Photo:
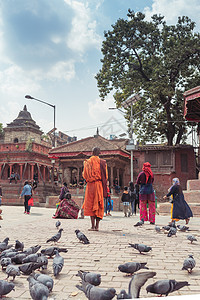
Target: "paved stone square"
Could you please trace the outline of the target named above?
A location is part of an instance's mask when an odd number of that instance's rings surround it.
[[[131,278],[118,271],[118,265],[129,261],[142,262],[147,262],[150,271],[155,271],[157,274],[154,278],[149,280],[141,290],[141,297],[147,298],[155,296],[146,292],[145,286],[158,280],[165,279],[187,280],[191,285],[170,295],[191,295],[200,293],[200,231],[199,218],[195,217],[189,223],[190,229],[190,233],[196,236],[197,241],[192,244],[188,241],[186,237],[189,233],[178,232],[176,237],[169,237],[163,232],[159,234],[155,232],[154,225],[150,225],[148,221],[140,228],[132,226],[139,220],[139,215],[128,218],[123,217],[123,212],[112,212],[112,216],[104,218],[100,223],[100,232],[95,232],[87,231],[90,226],[90,220],[88,216],[83,219],[72,220],[66,219],[60,219],[64,230],[58,246],[68,248],[68,253],[61,253],[65,260],[63,269],[57,279],[54,279],[54,287],[49,299],[63,300],[70,299],[86,299],[85,295],[74,286],[79,283],[79,277],[76,276],[78,270],[82,270],[101,273],[102,277],[101,287],[105,288],[114,287],[118,293],[122,289],[128,290],[128,285]],[[26,248],[40,243],[42,249],[51,246],[51,243],[46,243],[46,240],[55,234],[57,230],[55,226],[56,220],[51,218],[55,209],[46,208],[32,207],[30,215],[25,215],[22,206],[2,206],[3,212],[3,219],[0,223],[0,241],[7,237],[10,238],[9,244],[15,244],[16,239],[24,242]],[[14,282],[16,286],[14,291],[9,294],[7,299],[30,299],[27,277],[22,275],[17,277]],[[191,274],[181,270],[184,259],[187,258],[188,254],[193,254],[196,261],[196,266]],[[139,254],[139,252],[128,245],[130,243],[143,243],[152,247],[152,251],[145,254]],[[90,241],[90,245],[85,245],[79,242],[74,231],[79,228],[87,236]],[[166,225],[170,220],[170,216],[162,216],[156,215],[156,224],[160,226]],[[46,273],[53,277],[52,266],[52,259],[50,259]],[[6,274],[0,271],[0,279],[6,279]],[[180,221],[179,224],[184,224],[184,221]]]

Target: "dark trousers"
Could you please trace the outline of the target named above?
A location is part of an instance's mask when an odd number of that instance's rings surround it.
[[[26,212],[30,212],[30,206],[28,206],[28,202],[31,197],[31,195],[24,195],[24,204],[25,210]]]

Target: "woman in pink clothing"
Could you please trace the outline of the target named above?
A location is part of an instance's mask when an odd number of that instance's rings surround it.
[[[155,224],[155,215],[156,211],[155,206],[155,196],[152,184],[154,181],[154,177],[153,173],[151,169],[151,165],[148,161],[143,164],[143,171],[139,173],[136,183],[140,185],[139,197],[140,207],[140,219],[144,218],[144,222],[149,220],[150,224]],[[149,217],[148,219],[147,204],[148,203],[149,213]]]

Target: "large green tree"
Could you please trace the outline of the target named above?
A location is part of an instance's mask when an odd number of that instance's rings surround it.
[[[150,21],[146,21],[143,13],[135,13],[129,9],[126,19],[120,19],[112,26],[112,30],[103,33],[105,38],[102,44],[102,67],[96,76],[98,88],[100,93],[101,100],[105,100],[106,96],[113,90],[117,108],[121,107],[122,102],[135,93],[140,93],[141,99],[133,105],[133,114],[135,114],[133,125],[133,129],[139,141],[145,142],[167,141],[168,145],[179,144],[186,137],[188,125],[183,118],[183,92],[200,84],[200,34],[195,31],[195,23],[185,16],[179,17],[176,25],[167,25],[163,16],[153,15]],[[130,117],[130,108],[127,112],[127,121]]]

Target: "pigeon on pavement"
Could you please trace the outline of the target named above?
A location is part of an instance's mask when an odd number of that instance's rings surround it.
[[[0,263],[2,267],[2,270],[10,264],[12,263],[11,260],[11,258],[7,257],[3,257],[2,259],[1,257]]]
[[[99,274],[91,272],[87,272],[80,270],[77,275],[78,276],[84,281],[89,283],[95,286],[96,286],[100,285],[101,281],[101,274]]]
[[[179,230],[184,232],[189,230],[189,227],[184,225],[177,225],[177,227]]]
[[[58,220],[55,225],[58,230],[59,228],[61,224],[62,223]]]
[[[33,300],[44,300],[48,299],[49,293],[49,289],[42,283],[36,280],[31,276],[30,275],[27,279],[29,283],[29,288],[30,294]]]
[[[9,276],[13,276],[13,282],[16,276],[20,276],[20,271],[18,266],[11,264],[9,264],[6,269],[7,278],[8,280]]]
[[[141,226],[144,224],[144,219],[142,218],[141,220],[137,222],[134,226],[136,227]]]
[[[4,296],[11,292],[13,290],[14,290],[15,285],[13,284],[15,283],[10,282],[5,281],[7,280],[0,280],[0,297],[1,299],[3,295]]]
[[[157,224],[155,227],[155,231],[158,233],[160,233],[161,229]]]
[[[60,248],[53,246],[52,247],[46,248],[41,250],[41,253],[50,257],[50,258],[56,254],[55,252],[56,250],[60,253],[61,252],[67,253],[69,251],[65,248]]]
[[[61,256],[60,255],[58,251],[56,249],[56,254],[53,260],[53,272],[55,277],[60,273],[63,267],[64,263],[64,258]]]
[[[117,299],[131,299],[133,298],[129,295],[127,293],[125,290],[121,290],[119,294],[117,295]]]
[[[142,244],[135,244],[129,243],[130,246],[137,250],[141,253],[144,252],[148,252],[152,250],[152,248],[146,245]]]
[[[189,257],[184,260],[182,270],[187,270],[189,274],[190,273],[191,273],[193,268],[195,267],[196,263],[193,257],[193,255],[189,255]]]
[[[2,252],[4,250],[8,249],[8,244],[9,238],[8,237],[4,239],[3,242],[0,243],[0,251]]]
[[[16,256],[17,252],[14,248],[10,248],[8,249],[7,249],[1,252],[0,257],[0,258],[4,257],[8,257],[10,256],[6,256],[10,253],[14,253]]]
[[[44,255],[42,254],[38,256],[37,261],[37,262],[42,264],[41,268],[42,266],[42,270],[47,269],[48,262],[48,258]]]
[[[33,246],[29,248],[28,248],[22,252],[25,253],[26,255],[35,254],[37,251],[38,253],[38,250],[42,247],[40,245],[37,245]]]
[[[19,266],[20,271],[24,274],[26,275],[30,275],[34,270],[39,269],[42,265],[41,263],[33,262],[28,262],[30,263],[21,264],[23,265]]]
[[[176,221],[175,220],[169,223],[170,228],[171,227],[176,228],[177,226],[176,225]]]
[[[54,282],[52,278],[48,275],[44,274],[39,274],[41,273],[37,274],[33,273],[34,274],[31,274],[35,280],[39,281],[40,282],[46,286],[48,286],[46,287],[50,290],[48,291],[51,292],[53,288]]]
[[[131,274],[131,275],[141,269],[150,269],[144,265],[148,264],[146,263],[131,262],[127,262],[127,263],[122,264],[118,266],[119,271],[123,272],[124,273]]]
[[[38,258],[38,255],[40,254],[35,253],[33,254],[31,254],[27,256],[23,259],[22,260],[23,265],[25,263],[32,262],[36,262]]]
[[[192,244],[194,242],[192,241],[197,241],[197,239],[192,235],[188,235],[187,238]]]
[[[85,244],[89,244],[90,243],[88,239],[85,235],[86,234],[83,234],[80,230],[76,229],[78,230],[75,230],[76,235],[79,240]]]
[[[114,288],[110,288],[106,290],[107,289],[100,288],[90,284],[84,281],[82,281],[82,285],[76,285],[77,288],[85,293],[86,297],[90,300],[110,300],[114,298],[116,294],[116,290]]]
[[[46,241],[47,243],[51,241],[55,243],[59,241],[58,240],[62,237],[61,236],[63,229],[61,229],[63,228],[59,229],[58,233],[56,234]]]
[[[146,283],[148,279],[154,277],[156,274],[156,272],[140,272],[142,273],[138,273],[134,274],[134,275],[130,281],[129,286],[129,290],[128,294],[132,297],[130,298],[139,298],[140,291],[142,286]]]
[[[171,227],[168,225],[164,226],[162,228],[167,231],[169,231]]]
[[[27,255],[24,253],[20,253],[18,254],[17,254],[13,257],[11,258],[12,262],[14,262],[16,264],[22,264],[22,261],[25,257],[26,258]]]
[[[146,289],[147,293],[151,293],[160,295],[161,296],[163,295],[168,296],[168,294],[178,290],[185,286],[187,286],[189,285],[187,281],[179,282],[178,282],[175,280],[160,280],[152,284],[147,286]]]
[[[176,236],[177,230],[177,229],[173,227],[172,226],[168,232],[167,237],[170,237],[174,235]]]
[[[19,251],[23,251],[24,247],[24,243],[23,243],[18,240],[16,240],[15,247],[16,250]]]

